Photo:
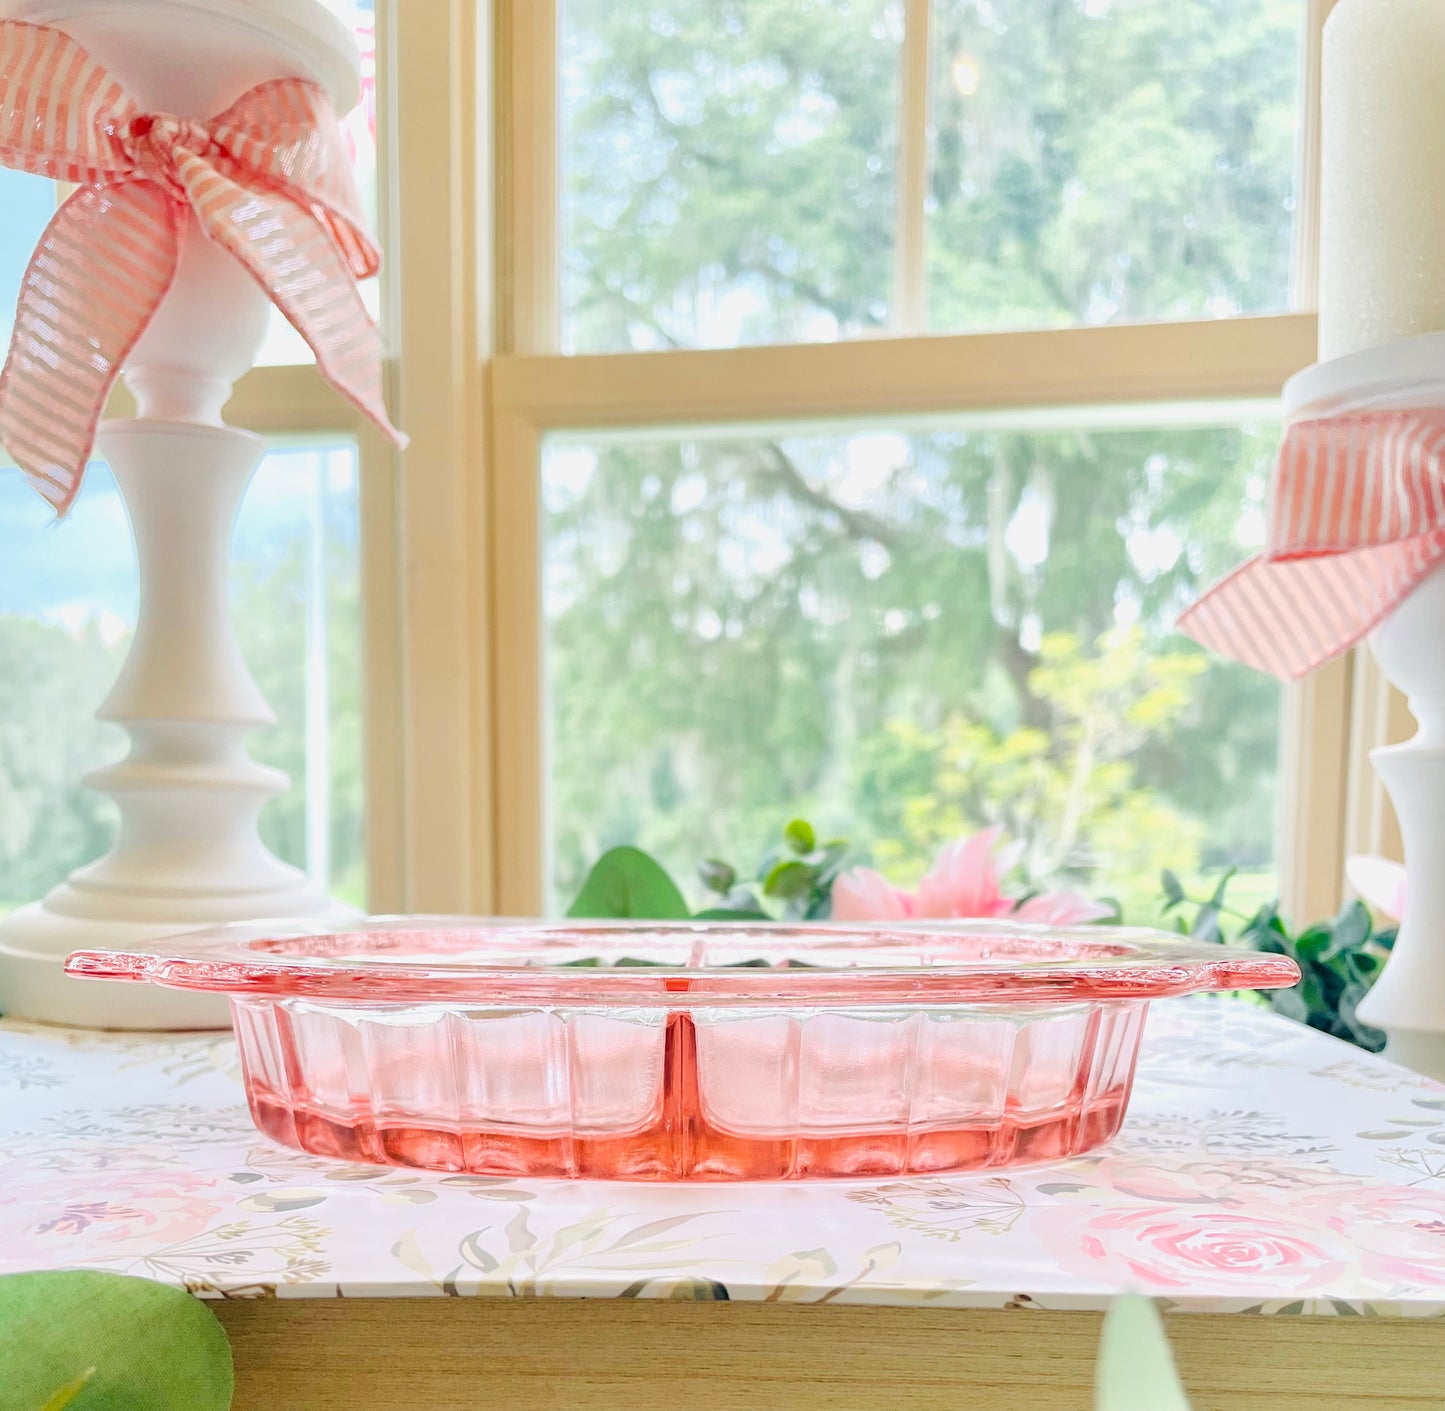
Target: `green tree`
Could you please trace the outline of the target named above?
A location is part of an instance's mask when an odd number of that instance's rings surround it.
[[[1269,681],[1204,657],[1167,633],[1173,610],[1232,553],[1227,543],[1191,545],[1199,500],[1240,503],[1261,470],[1269,432],[1211,429],[1093,433],[937,433],[912,437],[790,438],[780,443],[654,442],[557,453],[549,474],[549,624],[556,884],[563,895],[605,846],[630,842],[663,856],[680,876],[702,854],[745,855],[776,830],[778,816],[793,808],[868,843],[906,840],[901,803],[937,795],[937,778],[917,757],[861,773],[856,762],[902,721],[925,735],[965,718],[1004,740],[1020,730],[1056,731],[1057,676],[1041,649],[1055,632],[1091,643],[1113,630],[1122,611],[1137,623],[1128,639],[1140,663],[1187,657],[1194,689],[1158,728],[1134,734],[1136,782],[1200,824],[1202,844],[1258,865],[1269,858],[1275,692]],[[1117,702],[1086,655],[1067,666],[1106,711]],[[1247,826],[1221,833],[1213,821],[1237,799],[1249,803]],[[1001,471],[1026,466],[1026,492],[1000,493]],[[851,482],[861,469],[877,483],[865,493]],[[922,864],[925,844],[913,837],[912,863]]]
[[[926,859],[946,842],[990,825],[1026,842],[1024,869],[1034,881],[1082,880],[1119,886],[1126,909],[1148,908],[1162,868],[1193,870],[1198,862],[1201,825],[1140,779],[1138,762],[1145,745],[1168,738],[1194,705],[1196,681],[1209,667],[1197,652],[1152,652],[1138,629],[1114,629],[1086,650],[1071,633],[1056,633],[1043,638],[1029,688],[1047,712],[1043,725],[1022,725],[1006,732],[970,715],[952,715],[935,731],[922,730],[909,720],[892,720],[858,751],[860,792],[880,809],[873,819],[876,859],[902,880],[912,881]],[[896,788],[899,775],[912,779],[912,787]]]

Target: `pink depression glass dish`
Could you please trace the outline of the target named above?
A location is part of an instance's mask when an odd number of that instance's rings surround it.
[[[886,927],[671,923],[490,923],[438,918],[380,918],[333,935],[307,934],[300,924],[249,924],[165,940],[155,953],[77,952],[68,973],[229,994],[252,1114],[261,1131],[285,1145],[344,1160],[496,1175],[658,1181],[738,1181],[940,1173],[1054,1159],[1090,1150],[1112,1137],[1122,1123],[1149,1001],[1190,992],[1291,986],[1299,977],[1292,960],[1135,930],[1034,928],[997,923],[921,923]]]

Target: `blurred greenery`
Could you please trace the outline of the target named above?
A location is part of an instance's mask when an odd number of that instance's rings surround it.
[[[123,651],[106,643],[94,623],[72,633],[63,627],[14,616],[0,616],[0,896],[18,902],[34,899],[60,881],[71,868],[106,851],[114,825],[115,807],[82,784],[83,774],[115,758],[124,743],[118,731],[95,721],[93,712],[115,676]]]
[[[1277,1012],[1375,1053],[1385,1047],[1385,1033],[1359,1021],[1356,1009],[1377,978],[1395,943],[1397,926],[1377,927],[1367,907],[1357,899],[1348,900],[1334,918],[1310,924],[1295,932],[1279,914],[1277,901],[1265,901],[1251,911],[1239,898],[1234,868],[1227,868],[1206,895],[1195,895],[1169,870],[1160,874],[1164,901],[1161,912],[1182,933],[1210,942],[1229,943],[1293,959],[1300,968],[1301,982],[1293,988],[1258,992],[1259,999]]]
[[[1278,689],[1270,679],[1209,658],[1169,630],[1174,615],[1196,590],[1246,550],[1251,511],[1263,490],[1273,430],[1261,427],[787,436],[781,440],[663,440],[554,446],[545,473],[553,879],[558,899],[571,899],[591,861],[616,844],[642,847],[682,877],[699,857],[751,856],[789,813],[800,812],[857,843],[902,884],[914,881],[942,842],[994,823],[1026,841],[1031,881],[1120,897],[1129,918],[1148,916],[1162,866],[1183,874],[1231,862],[1260,873],[1272,865]]]
[[[1302,0],[1084,0],[934,0],[931,17],[931,113],[927,202],[928,323],[937,330],[1044,326],[1125,319],[1204,317],[1285,307],[1288,297]],[[591,350],[827,338],[885,327],[890,320],[897,172],[901,5],[893,0],[565,0],[562,42],[564,312],[568,347]]]

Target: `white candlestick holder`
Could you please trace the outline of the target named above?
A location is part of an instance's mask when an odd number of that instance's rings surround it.
[[[1406,864],[1406,906],[1395,947],[1381,975],[1357,1011],[1361,1021],[1386,1031],[1386,1057],[1445,1080],[1445,566],[1436,569],[1369,635],[1369,645],[1386,677],[1407,696],[1419,729],[1407,742],[1374,750],[1371,756],[1399,819]],[[1426,334],[1316,364],[1287,382],[1282,398],[1285,417],[1368,410],[1445,408],[1445,334]]]
[[[262,804],[288,787],[286,775],[251,761],[244,747],[248,732],[274,719],[243,663],[228,611],[228,565],[234,516],[265,446],[259,437],[224,425],[221,414],[236,379],[250,368],[265,336],[272,305],[244,268],[207,239],[192,216],[176,281],[126,363],[123,376],[137,403],[136,419],[103,424],[96,447],[112,466],[134,530],[140,583],[138,622],[130,654],[99,716],[123,725],[131,738],[127,758],[87,780],[117,801],[122,819],[114,848],[45,897],[0,922],[0,1013],[43,1021],[106,1028],[207,1028],[229,1023],[224,999],[145,986],[117,987],[64,977],[63,960],[75,948],[127,948],[169,934],[241,919],[354,916],[265,849],[256,827]],[[316,0],[0,0],[0,17],[55,26],[84,46],[147,111],[208,120],[258,83],[284,77],[308,78],[327,87],[338,113],[349,111],[360,95],[357,50],[346,28]]]

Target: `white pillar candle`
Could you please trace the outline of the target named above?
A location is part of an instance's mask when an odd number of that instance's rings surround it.
[[[1322,360],[1418,334],[1445,330],[1445,0],[1339,0],[1326,24],[1323,38],[1319,314],[1319,355]]]

